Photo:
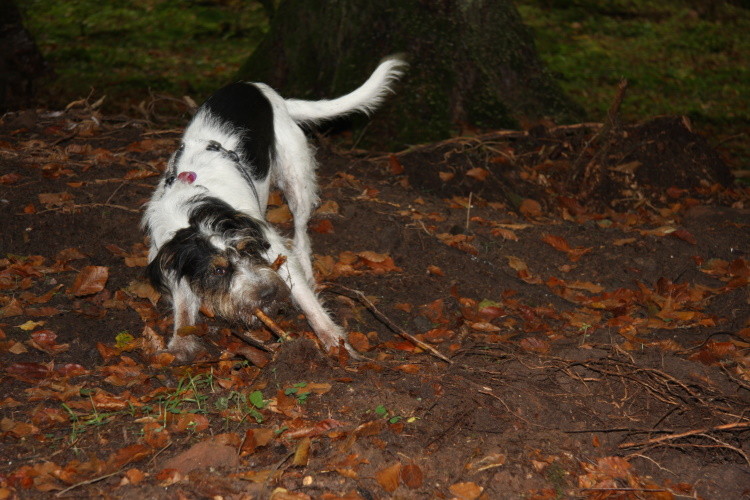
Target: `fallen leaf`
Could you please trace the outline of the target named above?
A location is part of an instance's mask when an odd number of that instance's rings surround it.
[[[383,489],[389,493],[395,491],[399,484],[400,480],[401,463],[396,463],[396,464],[376,472],[375,477],[377,481]]]
[[[417,465],[414,464],[404,465],[400,472],[400,479],[402,483],[406,486],[411,489],[416,489],[421,487],[423,483],[423,474],[421,468]]]
[[[526,198],[521,203],[519,207],[519,211],[525,216],[529,218],[536,218],[541,217],[542,213],[542,208],[540,204],[536,201],[532,199]]]
[[[484,488],[472,482],[463,482],[454,484],[449,487],[450,492],[460,500],[474,500],[480,497]]]
[[[79,272],[69,292],[78,297],[90,295],[97,293],[103,290],[108,278],[109,268],[104,266],[86,266]]]
[[[326,200],[314,212],[316,216],[324,216],[339,215],[340,210],[339,206],[337,202],[333,200]]]
[[[395,155],[389,155],[389,169],[391,174],[396,175],[400,175],[404,173],[404,168],[403,166]]]
[[[330,234],[334,233],[334,228],[332,222],[328,219],[324,219],[312,222],[309,227],[311,231],[320,234]]]
[[[488,176],[489,176],[490,172],[484,168],[478,167],[467,170],[465,176],[471,177],[479,181],[485,181]]]
[[[73,200],[73,195],[67,192],[62,192],[58,193],[44,193],[38,194],[39,202],[43,205],[51,207],[61,206],[62,205],[67,204]]]
[[[187,474],[193,470],[202,469],[224,467],[237,467],[239,464],[239,457],[235,447],[219,443],[213,438],[197,443],[187,450],[167,460],[161,467],[165,469],[175,469],[183,474]]]
[[[266,215],[266,219],[270,222],[276,224],[284,224],[292,222],[293,218],[292,214],[287,204],[285,204],[276,208],[268,209]]]
[[[445,274],[440,267],[433,265],[429,265],[427,269],[427,273],[431,275],[444,277],[446,275]]]
[[[308,464],[311,441],[310,437],[305,437],[300,440],[295,450],[293,459],[292,461],[292,465],[300,467],[304,467]]]
[[[670,235],[687,242],[692,245],[697,245],[697,239],[691,233],[684,229],[678,228]]]

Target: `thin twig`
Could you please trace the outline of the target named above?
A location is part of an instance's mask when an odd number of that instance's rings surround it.
[[[259,320],[275,334],[280,338],[285,341],[290,340],[289,334],[279,326],[268,316],[260,309],[256,308],[253,313]]]
[[[21,213],[16,215],[37,215],[49,212],[54,212],[72,209],[89,208],[112,208],[126,211],[139,214],[140,210],[130,208],[125,206],[113,204],[99,203],[92,203],[88,204],[84,204],[66,205],[59,207],[47,209],[32,213],[27,214]]]
[[[124,471],[124,466],[116,471],[111,473],[96,477],[92,479],[80,482],[72,485],[58,492],[55,496],[59,497],[68,492],[76,488],[97,482],[108,478],[116,475]]]
[[[375,317],[387,326],[393,331],[422,349],[428,352],[434,356],[450,364],[452,361],[434,348],[405,331],[397,325],[376,308],[374,304],[366,297],[364,293],[358,290],[351,289],[342,285],[330,283],[325,286],[335,293],[359,300]]]
[[[696,429],[691,430],[680,433],[666,435],[639,442],[631,442],[620,444],[618,448],[627,448],[644,446],[652,444],[660,443],[664,441],[673,440],[701,434],[705,434],[712,431],[724,431],[737,429],[750,428],[750,422],[737,422],[715,426],[710,428]]]

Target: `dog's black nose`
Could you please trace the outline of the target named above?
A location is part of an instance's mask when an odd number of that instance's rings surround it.
[[[259,297],[261,301],[266,302],[272,302],[284,298],[284,291],[283,286],[278,283],[274,282],[270,282],[262,287],[259,291]]]

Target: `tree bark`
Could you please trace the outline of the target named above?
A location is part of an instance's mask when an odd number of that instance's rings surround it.
[[[36,79],[47,74],[49,70],[42,57],[32,36],[23,26],[21,14],[14,0],[0,0],[0,111],[22,107],[29,105],[34,94],[33,84]]]
[[[239,78],[268,83],[286,96],[313,99],[328,98],[349,92],[363,82],[382,57],[403,52],[412,66],[384,111],[378,112],[367,130],[368,142],[379,145],[410,144],[443,139],[467,126],[491,129],[513,127],[546,119],[558,122],[566,122],[582,118],[582,110],[565,96],[539,59],[530,33],[510,0],[381,0],[366,2],[346,0],[286,0],[278,7],[266,38],[240,69]]]

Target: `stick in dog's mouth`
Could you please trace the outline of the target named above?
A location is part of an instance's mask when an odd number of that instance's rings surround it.
[[[259,320],[267,327],[277,336],[284,341],[288,341],[289,337],[288,333],[284,330],[272,319],[267,315],[261,310],[261,309],[257,308],[253,311],[253,315]]]

